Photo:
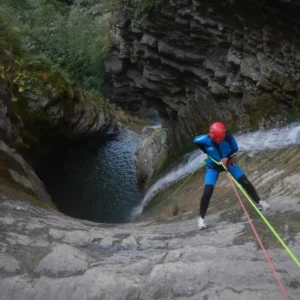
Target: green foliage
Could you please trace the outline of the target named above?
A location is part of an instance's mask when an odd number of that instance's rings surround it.
[[[36,69],[40,68],[51,73],[58,73],[67,79],[69,78],[85,89],[95,92],[102,92],[103,88],[104,68],[104,58],[110,46],[110,36],[109,36],[111,20],[110,14],[105,12],[109,11],[110,1],[106,0],[82,0],[66,1],[44,0],[2,0],[2,7],[9,19],[10,23],[17,27],[22,29],[21,33],[23,42],[25,46],[23,50],[32,54],[24,57],[24,62],[26,66]],[[68,6],[63,3],[72,4]]]
[[[135,18],[137,18],[141,17],[142,14],[146,14],[154,10],[158,10],[163,3],[163,0],[132,0],[133,4],[135,16]]]
[[[19,28],[10,26],[8,22],[1,13],[1,10],[0,13],[0,58],[1,62],[7,61],[6,62],[11,60],[13,55],[19,55],[20,53],[21,45],[19,36],[19,32],[20,32]]]
[[[111,11],[118,9],[124,8],[127,2],[123,0],[58,0],[2,0],[1,5],[3,13],[7,16],[7,22],[11,24],[14,29],[19,31],[24,46],[21,50],[19,38],[19,50],[28,53],[22,55],[24,67],[34,70],[42,70],[50,74],[58,74],[69,81],[73,81],[86,90],[96,93],[103,94],[104,76],[104,58],[110,47],[111,15]],[[162,0],[134,0],[131,2],[136,17],[160,7]],[[15,37],[13,34],[7,33],[7,36]]]
[[[71,83],[72,81],[69,74],[60,68],[58,64],[56,64],[48,57],[43,54],[37,54],[27,53],[23,55],[23,64],[24,68],[36,73],[36,72],[40,73],[42,72],[47,74],[47,76],[56,76],[61,77],[66,81]]]
[[[22,68],[22,61],[20,57],[19,58],[21,46],[19,34],[19,28],[10,26],[2,11],[0,11],[0,77],[3,81],[7,83],[7,89],[11,92],[14,102],[16,99],[14,96],[14,86],[19,83],[19,92],[23,92],[27,77],[25,72]]]
[[[10,26],[8,19],[4,15],[2,10],[0,10],[0,75],[2,79],[7,79],[14,80],[12,73],[14,74],[15,68],[19,68],[20,63],[18,59],[16,59],[20,54],[21,50],[21,46],[19,32],[20,32],[19,28]]]
[[[53,61],[46,56],[42,54],[35,54],[27,53],[23,55],[24,66],[28,68],[29,68],[34,71],[41,71],[41,70],[45,71],[49,71],[53,68],[55,68]]]
[[[41,54],[37,55],[22,53],[21,33],[18,27],[14,27],[9,24],[8,19],[3,13],[3,11],[0,11],[0,56],[0,79],[2,79],[4,84],[11,95],[13,103],[21,99],[21,94],[25,92],[30,92],[40,96],[46,88],[42,81],[46,79],[49,81],[49,76],[54,75],[59,75],[56,77],[62,77],[60,69],[48,58]]]

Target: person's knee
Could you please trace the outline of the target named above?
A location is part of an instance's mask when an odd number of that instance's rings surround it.
[[[238,181],[240,184],[246,191],[252,199],[253,200],[257,203],[260,201],[260,198],[256,190],[252,184],[245,175],[242,175],[238,180]]]
[[[238,178],[237,181],[243,186],[244,185],[248,185],[249,183],[249,181],[245,175],[244,174]]]
[[[210,198],[212,195],[214,189],[214,185],[211,185],[207,184],[209,185],[205,185],[204,189],[203,196],[202,198],[206,199],[210,199]]]

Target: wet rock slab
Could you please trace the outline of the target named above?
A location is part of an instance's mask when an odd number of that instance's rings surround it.
[[[237,242],[238,237],[247,233],[247,224],[243,221],[232,223],[227,220],[221,220],[222,214],[211,214],[206,221],[211,225],[206,231],[197,231],[195,219],[169,222],[158,225],[150,225],[145,222],[131,224],[115,225],[96,224],[91,222],[71,219],[59,213],[37,208],[16,200],[0,199],[0,278],[1,300],[38,299],[125,299],[129,300],[140,299],[249,299],[282,299],[281,292],[263,255],[252,238],[247,238],[241,242]],[[299,271],[284,250],[279,247],[270,247],[269,253],[289,294],[290,299],[297,299],[300,289]],[[295,233],[293,238],[288,243],[295,255],[300,257],[300,235]]]

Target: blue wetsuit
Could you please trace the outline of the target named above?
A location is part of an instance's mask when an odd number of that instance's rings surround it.
[[[218,144],[213,142],[209,135],[199,135],[194,138],[194,143],[205,153],[213,158],[217,161],[220,161],[224,158],[228,158],[227,169],[231,174],[242,186],[254,201],[257,203],[261,200],[255,189],[245,175],[243,171],[237,163],[232,159],[238,150],[238,145],[235,139],[231,134],[227,133],[224,140]],[[224,171],[223,167],[218,165],[208,158],[206,163],[205,186],[200,205],[200,216],[204,218],[209,205],[209,202],[213,192],[218,176],[220,172]]]
[[[219,144],[213,142],[211,138],[207,135],[200,135],[194,138],[194,142],[202,151],[213,158],[217,161],[222,161],[220,160],[224,158],[228,158],[229,163],[227,166],[228,170],[237,181],[244,174],[242,170],[237,163],[232,160],[233,156],[235,155],[238,150],[238,146],[236,140],[231,134],[227,134],[224,140]],[[214,186],[218,177],[219,172],[223,171],[223,167],[216,164],[208,157],[206,164],[207,169],[205,179],[205,185],[212,185]]]

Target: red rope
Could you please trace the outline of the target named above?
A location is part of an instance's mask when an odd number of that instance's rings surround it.
[[[241,199],[231,177],[230,176],[227,171],[227,175],[235,192],[237,196],[241,206],[244,211],[245,214],[251,227],[258,242],[271,268],[275,278],[280,288],[285,300],[289,300],[289,297],[282,283],[268,254],[260,238],[246,209]]]

